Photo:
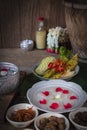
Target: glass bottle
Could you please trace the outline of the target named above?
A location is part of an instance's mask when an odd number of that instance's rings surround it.
[[[39,49],[45,49],[46,47],[46,32],[44,22],[44,18],[43,17],[39,17],[38,20],[38,24],[36,32],[36,48]]]

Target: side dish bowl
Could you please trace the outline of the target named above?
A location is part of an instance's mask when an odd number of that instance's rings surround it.
[[[34,126],[35,126],[36,130],[40,130],[40,128],[39,127],[41,127],[41,125],[44,125],[42,124],[42,120],[44,120],[44,119],[49,119],[49,121],[51,123],[51,121],[53,122],[53,121],[55,121],[55,123],[59,123],[57,122],[58,120],[55,120],[57,118],[60,119],[61,118],[64,119],[64,122],[62,123],[63,126],[63,123],[64,123],[64,130],[69,130],[69,122],[68,119],[64,115],[56,113],[55,114],[54,113],[44,113],[44,114],[42,114],[37,117],[36,117],[36,119],[34,120]],[[55,119],[52,119],[52,118],[55,118]],[[45,126],[48,124],[45,124]],[[49,128],[52,127],[50,126]],[[49,118],[52,117],[52,118]],[[52,124],[51,125],[53,126]],[[55,117],[57,117],[55,118]],[[52,120],[51,119],[52,119]],[[48,123],[48,122],[47,123]],[[58,125],[59,125],[59,124]],[[56,126],[57,127],[57,126]],[[63,128],[63,127],[62,128]]]
[[[82,107],[77,109],[77,110],[75,110],[69,113],[69,119],[73,125],[76,127],[77,130],[87,130],[87,107]],[[82,125],[82,123],[84,123],[85,122],[86,123],[86,125]],[[78,114],[78,116],[75,115]],[[85,121],[83,122],[83,121]],[[77,123],[77,122],[79,122]],[[85,112],[85,113],[84,113]]]
[[[21,104],[17,104],[12,106],[8,109],[6,114],[6,118],[9,123],[15,127],[22,128],[24,128],[30,125],[35,119],[38,115],[38,110],[36,109],[37,108],[32,105],[27,103],[19,103]],[[17,115],[17,119],[15,119],[19,121],[14,121],[12,117],[14,115],[12,114],[17,114],[18,111],[19,113],[19,115]],[[31,108],[33,113],[34,111],[34,116],[32,115],[31,110]],[[20,122],[18,118],[18,117],[20,114]],[[25,115],[28,117],[24,117],[24,116]],[[28,116],[33,116],[31,117],[27,118],[29,117]],[[22,118],[21,120],[22,117],[23,116],[23,120]],[[27,115],[25,114],[27,113]],[[26,111],[27,109],[27,112]],[[28,114],[29,112],[29,115]],[[25,121],[24,119],[25,118]],[[28,119],[30,120],[27,120]]]

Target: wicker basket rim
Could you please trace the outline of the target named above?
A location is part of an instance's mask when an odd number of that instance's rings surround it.
[[[67,7],[78,9],[87,9],[87,4],[76,3],[68,2],[64,2],[64,5]]]

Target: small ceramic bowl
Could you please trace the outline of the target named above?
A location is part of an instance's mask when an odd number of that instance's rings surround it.
[[[69,113],[69,119],[71,122],[75,127],[77,130],[87,130],[87,121],[86,121],[86,126],[83,125],[80,125],[80,124],[76,123],[76,121],[73,120],[75,119],[75,115],[80,112],[87,112],[87,107],[81,107],[81,108],[79,108]],[[85,119],[85,117],[83,117],[83,114],[82,114],[82,117],[78,118],[82,120],[80,122],[82,122],[83,119],[82,118],[84,118]],[[86,119],[87,119],[87,116]],[[80,114],[81,115],[81,114]],[[85,116],[85,115],[84,116]]]
[[[28,51],[28,50],[32,50],[34,46],[34,44],[33,40],[23,40],[20,44],[20,48],[23,50]]]
[[[5,62],[0,62],[0,95],[4,94],[8,94],[14,91],[16,91],[14,90],[18,87],[19,83],[20,73],[19,75],[19,70],[18,66],[14,65],[16,64]]]
[[[36,109],[37,108],[32,105],[27,103],[19,103],[21,104],[17,104],[12,106],[7,110],[6,117],[7,121],[12,125],[19,128],[24,128],[30,125],[35,119],[38,115],[38,110]],[[12,114],[16,114],[14,113],[17,112],[19,110],[23,110],[24,109],[25,110],[31,108],[33,108],[31,109],[35,111],[35,116],[32,118],[26,121],[13,121],[11,118]],[[21,115],[21,117],[22,117],[22,116]]]
[[[39,124],[43,121],[40,121],[46,118],[49,119],[52,115],[55,119],[55,117],[62,118],[66,119],[65,120],[65,127],[64,125],[65,129],[63,130],[69,130],[69,121],[68,120],[64,115],[56,113],[48,112],[49,113],[45,113],[40,115],[36,117],[34,121],[34,125],[36,130],[40,130],[39,125],[41,128],[41,124]],[[46,125],[45,124],[45,126],[46,126]]]

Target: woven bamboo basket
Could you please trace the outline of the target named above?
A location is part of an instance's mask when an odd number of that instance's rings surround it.
[[[70,39],[73,51],[73,53],[78,53],[78,56],[83,59],[86,59],[87,61],[87,6],[86,2],[82,4],[77,2],[78,3],[66,2],[65,3],[65,14],[66,26],[69,32]]]

